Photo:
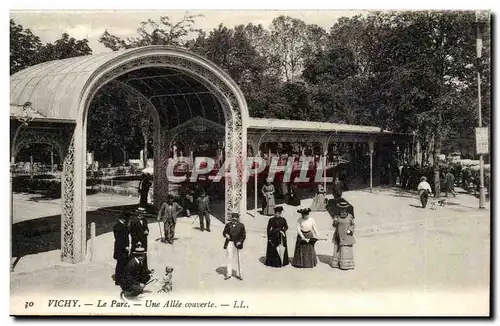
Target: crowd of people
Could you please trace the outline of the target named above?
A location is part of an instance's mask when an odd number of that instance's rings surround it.
[[[276,196],[277,192],[272,180],[267,179],[261,189],[262,201],[262,216],[270,216],[267,226],[267,241],[265,265],[278,268],[291,265],[297,268],[314,268],[317,264],[317,256],[315,250],[315,243],[321,240],[314,218],[310,216],[310,211],[327,211],[331,217],[334,234],[332,239],[333,247],[331,267],[344,270],[355,269],[353,247],[356,242],[354,236],[355,225],[353,207],[342,197],[343,185],[337,175],[332,185],[333,199],[326,199],[327,191],[322,183],[318,183],[311,206],[297,210],[301,217],[295,223],[296,238],[293,258],[289,257],[287,232],[290,232],[287,220],[283,215],[283,206],[276,206]],[[116,259],[115,284],[120,285],[126,296],[137,296],[142,292],[146,284],[151,281],[153,272],[148,267],[147,255],[149,230],[146,216],[147,196],[151,183],[146,175],[141,182],[139,190],[141,197],[139,208],[134,214],[123,213],[114,227],[115,242],[114,251],[114,259]],[[211,232],[211,219],[210,198],[204,190],[190,188],[184,191],[180,201],[170,194],[162,204],[157,215],[158,222],[163,222],[163,233],[160,241],[170,245],[174,244],[177,217],[196,214],[199,221],[199,231],[204,232]],[[243,281],[240,254],[247,236],[244,224],[239,219],[239,213],[232,213],[229,221],[225,226],[222,233],[224,240],[223,247],[227,254],[226,280],[234,277]],[[393,175],[403,189],[418,191],[423,209],[427,206],[428,199],[435,191],[433,182],[434,172],[431,166],[424,166],[405,164],[400,169],[400,173]],[[469,169],[459,169],[455,167],[445,167],[440,169],[444,193],[456,196],[455,185],[467,185],[472,177]],[[297,193],[296,184],[280,182],[278,188],[289,206],[301,206],[301,201]],[[165,279],[170,285],[161,289],[171,288],[171,275],[173,268],[167,266]],[[237,265],[236,274],[233,273],[233,264],[236,259]]]
[[[332,239],[333,244],[332,267],[348,270],[354,268],[354,258],[352,248],[354,242],[354,216],[352,208],[342,197],[340,187],[333,187],[334,199],[326,200],[326,191],[322,184],[318,184],[316,195],[311,208],[302,208],[296,211],[302,216],[296,222],[296,238],[293,258],[289,258],[287,236],[288,226],[287,221],[283,216],[283,206],[274,205],[274,187],[269,180],[262,190],[265,199],[263,213],[270,216],[267,227],[267,243],[265,265],[273,267],[283,267],[289,265],[299,268],[313,268],[318,264],[314,245],[320,238],[314,219],[310,215],[311,210],[328,211],[332,218],[332,225],[336,230]],[[115,239],[113,256],[116,261],[114,278],[115,284],[120,286],[125,297],[132,298],[141,294],[147,284],[158,279],[153,277],[154,270],[149,270],[147,257],[149,229],[147,220],[148,212],[140,205],[135,211],[122,213],[113,229]],[[188,203],[195,204],[186,208],[177,203],[174,196],[168,195],[166,201],[161,206],[156,220],[163,223],[162,242],[174,246],[176,219],[188,211],[188,215],[196,212],[200,225],[200,231],[210,231],[210,200],[205,191],[201,190],[196,195],[188,191]],[[240,253],[246,239],[246,231],[238,213],[232,213],[222,232],[224,239],[223,247],[227,256],[225,281],[234,277],[243,281]],[[172,288],[171,279],[172,267],[166,266],[164,282],[169,282],[168,287],[164,284],[161,291],[166,292],[165,288]],[[233,266],[235,259],[238,264],[234,275]]]

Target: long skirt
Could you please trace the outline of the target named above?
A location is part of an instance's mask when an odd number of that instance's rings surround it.
[[[355,265],[354,260],[353,247],[352,245],[348,246],[341,246],[334,242],[334,248],[333,252],[332,265],[333,268],[338,268],[343,270],[354,269]]]
[[[279,247],[269,241],[267,245],[265,265],[273,267],[281,267],[285,266],[289,264],[289,258],[287,245],[286,240],[286,236],[283,240],[283,245]],[[280,256],[280,255],[280,249],[283,256],[283,263]]]
[[[302,241],[301,240],[300,236],[297,236],[294,255],[292,265],[298,268],[314,268],[317,264],[317,257],[315,251],[314,244],[307,243]],[[304,237],[307,239],[312,239],[313,235],[311,231],[307,232],[303,232]]]
[[[271,195],[265,197],[265,204],[263,208],[263,215],[271,216],[274,215],[275,199],[273,195]]]
[[[326,209],[325,198],[325,194],[323,193],[317,193],[314,198],[311,207],[310,206],[311,211],[325,211]]]
[[[175,232],[175,222],[171,219],[167,219],[164,223],[165,241],[169,243],[169,244],[173,244]]]

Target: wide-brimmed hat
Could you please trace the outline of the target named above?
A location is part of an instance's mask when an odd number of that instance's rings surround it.
[[[145,254],[145,249],[143,248],[141,243],[139,243],[141,242],[137,243],[137,247],[134,249],[133,254],[137,255],[141,255]]]
[[[283,211],[283,207],[281,206],[276,206],[275,208],[274,206],[274,211],[277,212],[282,212]]]
[[[145,214],[147,213],[146,209],[142,207],[138,207],[136,210],[137,213],[141,214]]]
[[[311,211],[311,209],[309,208],[305,208],[297,210],[298,213],[302,215],[308,215]]]
[[[350,206],[347,202],[343,201],[339,202],[336,205],[338,208],[345,209],[349,208]]]

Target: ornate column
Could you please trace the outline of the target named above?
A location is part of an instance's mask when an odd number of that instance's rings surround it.
[[[74,130],[69,132],[69,140],[63,151],[63,173],[61,179],[61,203],[62,207],[61,224],[61,261],[71,263],[77,263],[85,260],[87,243],[86,238],[86,202],[85,198],[86,192],[86,151],[85,146],[86,134],[81,125],[77,124]]]

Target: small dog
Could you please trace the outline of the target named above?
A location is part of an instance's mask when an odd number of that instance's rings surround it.
[[[174,268],[169,266],[166,266],[165,270],[165,274],[163,279],[162,282],[163,283],[162,288],[157,292],[162,293],[167,293],[172,292],[173,288],[173,282],[172,277],[173,279],[173,274]]]
[[[438,205],[442,207],[445,207],[446,205],[446,199],[442,199],[435,201],[431,203],[431,209],[435,210],[437,208],[436,205]]]

